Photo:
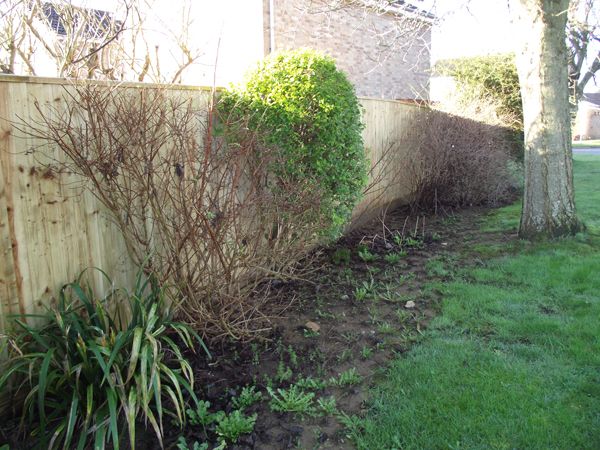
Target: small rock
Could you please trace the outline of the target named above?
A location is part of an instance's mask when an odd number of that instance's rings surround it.
[[[416,307],[416,305],[414,301],[410,300],[411,301],[407,301],[405,305],[405,308],[410,309],[412,309]]]
[[[320,331],[320,327],[317,323],[310,321],[309,321],[304,324],[305,328],[313,332],[317,333]]]
[[[349,295],[345,294],[340,297],[342,301],[346,301],[349,300],[350,296],[349,298]]]
[[[393,249],[393,245],[391,243],[387,242],[385,244],[385,248],[389,250]]]
[[[440,244],[443,246],[447,246],[449,244],[445,242],[444,242]]]

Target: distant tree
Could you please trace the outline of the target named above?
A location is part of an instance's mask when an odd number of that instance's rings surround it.
[[[578,102],[582,97],[585,87],[600,69],[600,50],[592,52],[592,43],[600,43],[600,9],[597,0],[571,0],[571,5],[569,11],[567,26],[568,53],[569,59],[568,71],[569,79],[570,98],[572,109],[575,112]]]
[[[576,233],[581,227],[575,208],[572,168],[571,131],[569,112],[568,67],[566,37],[565,33],[569,0],[511,0],[511,8],[515,23],[519,26],[522,38],[516,61],[520,79],[524,116],[525,146],[525,188],[519,234],[524,238],[556,237]]]
[[[0,72],[7,74],[37,75],[44,60],[49,61],[56,67],[56,76],[96,79],[177,82],[181,80],[181,73],[200,56],[200,52],[189,45],[187,32],[190,24],[188,0],[179,3],[177,7],[182,9],[182,21],[175,31],[164,25],[162,43],[150,42],[145,24],[155,0],[121,0],[116,3],[116,10],[112,12],[85,7],[85,2],[73,2],[69,0],[0,0]],[[173,73],[161,73],[158,54],[159,46],[167,43],[179,59]]]

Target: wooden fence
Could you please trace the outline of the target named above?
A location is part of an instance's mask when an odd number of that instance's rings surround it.
[[[0,319],[15,313],[34,313],[51,300],[61,285],[72,280],[86,267],[99,267],[111,275],[115,283],[126,286],[131,283],[136,270],[127,253],[121,234],[105,209],[91,193],[81,188],[73,175],[45,170],[48,155],[35,151],[42,143],[21,133],[14,124],[37,120],[36,104],[51,104],[60,110],[68,84],[66,80],[4,76],[0,76]],[[365,145],[374,167],[372,178],[377,183],[353,213],[356,220],[372,215],[382,207],[394,201],[406,201],[410,195],[409,184],[402,181],[403,162],[418,145],[420,132],[426,124],[427,111],[418,107],[397,102],[361,98],[366,126],[364,132]],[[209,91],[205,88],[183,86],[167,88],[179,91],[183,90],[205,101],[209,98]],[[153,85],[126,83],[123,88],[146,89],[157,88]],[[105,282],[97,273],[94,280],[96,290],[106,290]],[[5,320],[0,320],[0,331],[5,327]]]

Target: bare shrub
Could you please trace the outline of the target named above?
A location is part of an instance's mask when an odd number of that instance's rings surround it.
[[[238,339],[249,339],[262,330],[268,329],[269,320],[264,311],[269,284],[265,280],[299,275],[296,262],[313,247],[325,225],[317,213],[321,195],[318,186],[294,182],[282,175],[274,175],[270,168],[282,165],[280,150],[258,144],[257,136],[242,123],[235,124],[235,141],[228,140],[222,130],[234,124],[216,123],[214,95],[207,106],[200,93],[194,97],[188,92],[159,89],[136,89],[85,83],[67,89],[64,99],[68,108],[36,104],[41,119],[24,128],[29,134],[42,138],[59,149],[66,159],[57,162],[62,168],[82,176],[93,194],[108,208],[122,231],[134,261],[160,276],[163,282],[174,283],[182,293],[178,314],[208,337],[228,336]]]
[[[433,208],[444,206],[456,207],[485,204],[496,205],[510,199],[516,190],[514,177],[510,170],[514,143],[511,139],[511,130],[498,126],[490,125],[439,111],[430,111],[427,127],[420,147],[409,165],[407,176],[411,179],[414,194],[413,201],[414,206]]]

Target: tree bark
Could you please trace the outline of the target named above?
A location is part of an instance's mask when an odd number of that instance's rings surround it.
[[[512,11],[515,22],[521,33],[520,48],[516,55],[523,103],[525,138],[525,180],[523,206],[519,234],[523,238],[530,239],[568,235],[576,232],[582,227],[576,215],[572,169],[572,157],[567,64],[567,49],[565,41],[565,32],[569,0],[512,0]]]

